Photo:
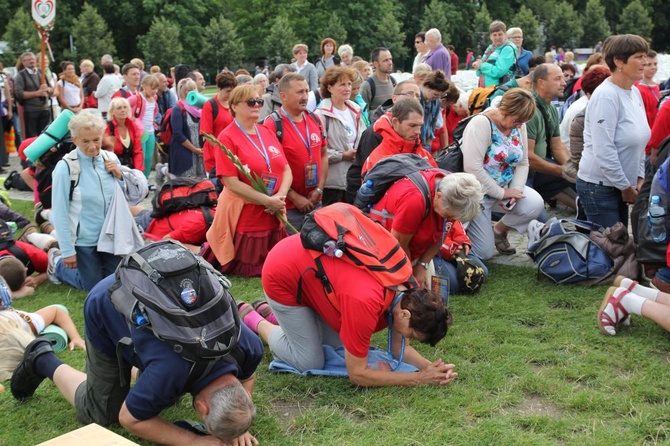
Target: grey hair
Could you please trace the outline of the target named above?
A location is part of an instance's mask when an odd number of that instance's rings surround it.
[[[412,74],[414,75],[412,76],[422,75],[426,75],[433,71],[431,66],[429,64],[425,63],[419,63],[414,69]]]
[[[68,124],[68,128],[70,131],[72,137],[77,137],[80,131],[84,129],[94,129],[99,131],[101,135],[104,131],[106,124],[99,111],[93,108],[88,108],[82,110],[77,114],[71,118]]]
[[[467,222],[472,220],[480,214],[481,210],[481,203],[484,197],[481,184],[473,174],[465,173],[453,173],[447,175],[440,180],[438,190],[442,194],[443,198],[442,205],[451,211],[454,218],[462,222]]]
[[[517,33],[519,33],[523,35],[523,32],[521,28],[517,27],[511,27],[513,28],[509,28],[506,33],[507,37],[509,38],[513,35]]]
[[[442,38],[440,31],[436,28],[430,28],[426,33],[426,39],[428,36],[432,36],[434,37],[439,41],[441,42]]]
[[[338,48],[338,54],[341,58],[344,54],[348,54],[353,55],[353,49],[350,45],[346,44],[342,45]]]
[[[282,63],[284,64],[278,64],[275,68],[274,73],[276,77],[280,78],[284,75],[284,71],[292,72],[296,72],[297,71],[292,65]]]
[[[262,73],[256,74],[253,79],[253,83],[256,84],[260,84],[264,79],[267,83],[268,79],[267,76],[265,74]]]
[[[250,75],[240,74],[236,76],[237,86],[238,84],[238,86],[246,84],[253,83],[254,80]]]
[[[178,93],[179,99],[185,99],[189,91],[197,90],[197,86],[195,82],[191,79],[187,77],[188,78],[181,79],[178,84]]]
[[[202,418],[210,434],[215,436],[225,442],[229,442],[248,431],[256,414],[256,410],[251,398],[244,388],[241,383],[237,383],[223,387],[213,392],[209,399],[209,413]]]
[[[125,105],[130,109],[131,108],[128,99],[121,97],[116,97],[111,100],[108,108],[108,112],[107,116],[110,121],[114,118],[113,117],[112,115],[116,109],[123,105]],[[89,109],[85,109],[83,110],[87,110]]]

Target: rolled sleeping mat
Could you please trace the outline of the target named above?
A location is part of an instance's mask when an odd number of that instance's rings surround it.
[[[192,90],[187,94],[186,101],[188,104],[199,108],[202,108],[209,99],[209,97],[202,94],[194,90]]]
[[[33,162],[37,160],[52,147],[62,140],[62,139],[68,132],[68,124],[70,120],[75,114],[69,110],[64,110],[59,115],[42,133],[31,145],[26,148],[24,152],[25,156]]]
[[[53,345],[52,346],[56,353],[66,350],[68,345],[69,341],[68,337],[65,331],[60,327],[56,325],[52,324],[44,329],[39,335],[44,336],[51,340]],[[58,304],[50,306],[58,307],[69,314],[68,310],[65,306]]]

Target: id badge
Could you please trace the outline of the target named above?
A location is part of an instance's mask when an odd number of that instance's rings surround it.
[[[279,178],[278,175],[265,172],[262,176],[262,180],[268,192],[268,196],[272,196],[276,193]]]
[[[317,186],[318,182],[318,170],[316,162],[305,163],[305,187],[310,188],[308,187],[313,187]]]
[[[444,260],[436,258],[434,262],[435,268],[435,274],[431,278],[431,290],[442,297],[446,307],[448,306],[449,294],[449,277],[444,267]]]

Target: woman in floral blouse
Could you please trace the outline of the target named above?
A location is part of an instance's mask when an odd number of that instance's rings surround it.
[[[507,233],[512,228],[522,233],[526,231],[529,222],[539,216],[543,209],[543,199],[534,189],[525,186],[529,168],[528,157],[528,143],[525,123],[535,114],[535,100],[529,92],[519,88],[513,88],[506,92],[497,108],[490,109],[473,117],[465,129],[462,144],[464,167],[465,172],[474,174],[481,183],[485,194],[482,213],[467,226],[467,233],[471,240],[473,253],[483,260],[490,259],[494,253],[494,245],[500,254],[509,255],[515,252],[508,242]],[[492,226],[491,215],[492,210],[505,213],[502,219]]]

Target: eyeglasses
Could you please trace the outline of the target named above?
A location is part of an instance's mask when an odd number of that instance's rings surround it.
[[[421,97],[420,93],[406,92],[404,93],[399,93],[395,96],[407,96],[412,97],[416,99],[420,99]]]
[[[264,100],[260,98],[256,98],[254,99],[250,99],[246,101],[247,106],[251,107],[258,106],[262,106],[264,102]]]

